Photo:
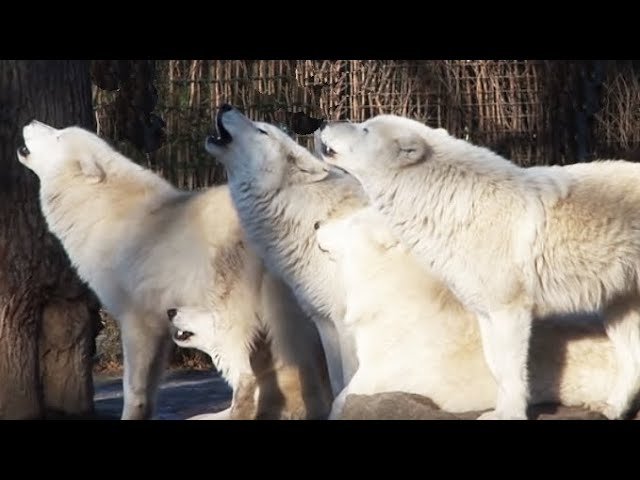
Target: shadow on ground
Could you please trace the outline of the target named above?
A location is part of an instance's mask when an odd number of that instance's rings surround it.
[[[202,413],[210,413],[225,409],[230,405],[231,401],[232,390],[215,370],[178,370],[167,372],[159,391],[156,413],[152,419],[165,420],[178,420]],[[123,406],[122,376],[114,376],[96,375],[94,379],[95,393],[94,399],[96,416],[100,419],[119,419]]]
[[[159,391],[155,420],[178,420],[204,413],[212,413],[228,408],[231,402],[232,391],[215,370],[176,370],[167,373]],[[347,399],[342,418],[346,420],[363,420],[367,419],[388,420],[471,420],[476,418],[481,412],[469,412],[461,414],[453,414],[441,411],[429,399],[416,395],[398,392],[389,392],[370,396],[358,395],[350,395]],[[119,419],[123,405],[122,376],[95,375],[95,419]],[[601,420],[605,419],[602,415],[582,409],[548,405],[540,405],[530,409],[530,418],[541,420]],[[640,411],[636,418],[640,420]]]

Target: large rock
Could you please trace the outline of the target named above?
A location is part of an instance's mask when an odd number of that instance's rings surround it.
[[[349,395],[346,400],[342,416],[342,420],[474,420],[483,412],[469,412],[454,414],[440,410],[430,399],[418,395],[398,392],[392,392],[372,395]],[[603,415],[583,409],[551,405],[543,405],[530,408],[530,418],[541,420],[602,420],[606,419]],[[640,420],[640,413],[636,418]]]

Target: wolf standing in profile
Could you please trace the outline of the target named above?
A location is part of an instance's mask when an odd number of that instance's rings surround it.
[[[221,359],[229,373],[226,378],[235,390],[244,378],[254,377],[249,356],[258,336],[266,336],[273,350],[268,352],[274,368],[287,372],[287,378],[297,376],[305,378],[281,394],[310,400],[301,408],[296,403],[295,412],[315,418],[328,414],[331,401],[320,340],[313,324],[301,310],[289,288],[266,271],[261,260],[247,246],[227,187],[213,187],[201,192],[189,192],[178,190],[159,176],[126,158],[93,133],[76,127],[59,130],[34,120],[23,129],[25,145],[18,150],[18,159],[39,176],[41,207],[49,228],[60,240],[81,278],[87,282],[121,327],[124,355],[124,400],[123,419],[148,419],[153,414],[155,396],[171,343],[168,309],[183,305],[210,310],[223,319],[224,328],[218,334],[228,336],[226,345],[236,343],[222,353],[236,352],[233,356]]]
[[[622,161],[603,161],[560,167],[522,168],[490,151],[408,118],[382,114],[362,123],[331,123],[320,132],[325,161],[349,171],[360,181],[372,203],[383,215],[392,230],[425,266],[445,280],[461,302],[479,318],[485,358],[498,384],[496,409],[481,417],[485,419],[526,418],[530,392],[527,365],[532,317],[583,311],[602,311],[607,334],[613,343],[619,370],[603,413],[611,419],[627,416],[640,389],[640,165]]]
[[[336,220],[322,222],[316,233],[320,249],[338,264],[346,296],[345,326],[354,336],[359,368],[348,385],[334,401],[330,418],[341,418],[346,398],[352,394],[369,395],[386,392],[407,392],[427,397],[443,410],[450,412],[482,411],[495,408],[497,385],[485,362],[477,318],[459,302],[448,287],[420,264],[389,229],[381,214],[372,206]],[[532,404],[558,404],[602,410],[618,371],[612,345],[605,333],[598,315],[592,313],[554,316],[534,322],[528,364]]]

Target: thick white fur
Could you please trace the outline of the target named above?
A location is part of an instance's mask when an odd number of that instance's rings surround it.
[[[343,172],[331,171],[329,167],[275,126],[259,122],[253,122],[233,108],[222,114],[220,120],[233,139],[228,145],[221,146],[208,139],[205,146],[208,152],[225,165],[232,197],[250,244],[265,261],[268,269],[285,280],[293,289],[297,298],[316,322],[325,348],[334,396],[342,389],[356,368],[352,341],[346,333],[340,331],[344,308],[344,293],[337,277],[335,265],[326,259],[317,248],[314,231],[315,222],[337,217],[365,205],[367,201],[359,183]]]
[[[292,341],[291,350],[297,349],[296,355],[300,358],[317,360],[317,364],[301,365],[284,361],[278,354],[272,339],[282,336],[272,330],[270,336],[254,335],[248,343],[247,337],[224,311],[217,311],[214,305],[213,310],[191,307],[179,307],[171,320],[174,331],[173,341],[183,348],[195,348],[209,354],[221,375],[233,386],[232,404],[229,409],[211,414],[205,414],[190,418],[203,420],[226,419],[324,419],[327,415],[327,408],[332,399],[326,363],[320,347],[320,340],[313,329],[315,347],[311,346],[312,352],[316,354],[315,358],[301,350],[310,348],[309,341],[302,337],[287,339]],[[289,302],[277,305],[278,299],[263,298],[280,310],[280,318],[292,318]],[[179,336],[179,332],[190,332],[190,336],[186,339]],[[263,295],[273,295],[273,289],[264,289]],[[314,375],[322,374],[323,382],[318,382]],[[294,303],[296,311],[298,306]]]
[[[317,231],[319,247],[338,265],[346,296],[345,325],[355,339],[358,369],[348,385],[334,402],[330,418],[339,419],[348,394],[370,394],[399,391],[418,394],[431,398],[441,409],[451,412],[481,411],[496,408],[497,385],[484,360],[478,324],[475,316],[463,307],[448,288],[420,265],[391,232],[380,213],[370,207],[350,215],[323,223]],[[558,403],[568,406],[582,406],[602,411],[617,372],[612,346],[595,315],[576,316],[572,317],[554,318],[534,324],[529,363],[532,403]]]
[[[49,228],[60,240],[80,276],[96,293],[104,306],[117,320],[122,332],[124,355],[124,400],[123,419],[143,419],[152,416],[156,393],[171,342],[167,309],[182,305],[210,309],[224,318],[228,334],[237,344],[237,351],[218,359],[232,387],[236,386],[242,374],[251,375],[248,353],[257,333],[267,335],[272,341],[274,359],[281,364],[297,368],[310,377],[308,382],[322,389],[324,365],[317,363],[322,351],[315,327],[298,306],[289,288],[266,272],[262,262],[247,246],[227,187],[214,187],[199,193],[180,191],[159,176],[126,158],[93,133],[73,126],[59,130],[35,121],[24,127],[23,134],[30,155],[18,159],[39,176],[41,207]]]
[[[347,170],[360,181],[374,206],[383,214],[392,230],[423,264],[448,283],[460,300],[478,316],[486,359],[499,385],[496,409],[481,418],[525,418],[529,392],[527,350],[533,316],[580,311],[603,311],[607,333],[613,342],[619,367],[604,413],[611,419],[626,416],[640,388],[640,300],[638,289],[640,250],[640,166],[620,161],[607,161],[564,167],[521,168],[489,150],[455,138],[442,129],[432,129],[414,120],[383,114],[360,124],[331,123],[320,134],[329,154],[326,160]]]

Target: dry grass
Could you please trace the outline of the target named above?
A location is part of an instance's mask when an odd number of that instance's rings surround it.
[[[640,78],[634,71],[632,62],[626,62],[614,69],[612,65],[608,70],[602,93],[602,109],[596,114],[594,127],[596,142],[595,149],[599,157],[618,155],[623,155],[640,150]]]
[[[96,356],[94,366],[94,372],[102,374],[107,373],[121,373],[123,366],[122,348],[121,344],[120,331],[115,321],[106,311],[102,310],[101,316],[104,327],[96,339]],[[211,369],[212,365],[210,357],[202,352],[196,350],[180,348],[174,345],[169,364],[171,368],[204,369]]]

